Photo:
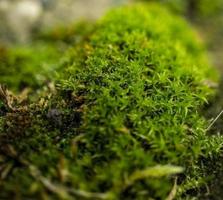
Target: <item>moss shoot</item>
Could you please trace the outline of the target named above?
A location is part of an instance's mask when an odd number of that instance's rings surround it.
[[[0,198],[7,199],[15,197],[22,199],[106,199],[110,200],[133,199],[141,200],[150,199],[199,199],[202,194],[206,193],[206,187],[211,180],[209,165],[204,165],[219,157],[223,140],[222,136],[208,135],[206,130],[208,123],[199,112],[203,105],[215,91],[206,83],[218,80],[208,62],[203,48],[196,35],[185,21],[154,4],[146,6],[139,4],[115,9],[111,11],[96,24],[90,36],[70,50],[60,66],[61,72],[56,84],[58,92],[43,97],[37,102],[30,105],[22,104],[5,89],[1,86],[0,95],[1,99],[0,136]]]

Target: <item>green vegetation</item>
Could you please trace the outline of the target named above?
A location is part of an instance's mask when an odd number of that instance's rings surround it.
[[[205,189],[211,180],[210,171],[212,162],[216,161],[220,156],[223,140],[221,136],[208,134],[206,130],[208,122],[203,118],[199,112],[203,105],[214,93],[214,89],[209,85],[218,78],[209,65],[203,48],[196,35],[185,21],[161,8],[152,4],[147,6],[143,5],[137,5],[115,9],[110,12],[91,29],[90,34],[69,51],[58,67],[60,75],[56,82],[58,92],[42,97],[39,102],[28,105],[24,105],[2,86],[0,90],[0,97],[2,102],[0,106],[0,165],[0,198],[10,199],[15,196],[22,199],[135,199],[139,200],[150,199],[193,199],[199,199],[205,193]]]
[[[0,58],[0,66],[1,74],[0,81],[5,84],[11,89],[16,92],[22,91],[24,89],[28,87],[33,89],[37,89],[46,84],[48,80],[52,79],[55,67],[54,66],[60,55],[58,49],[54,49],[57,48],[44,43],[38,42],[39,43],[23,46],[13,47],[2,47],[0,51],[1,51]],[[49,76],[51,73],[51,77]]]
[[[38,31],[33,37],[33,41],[29,44],[12,46],[4,46],[0,47],[0,69],[1,73],[0,82],[5,84],[11,90],[18,93],[26,89],[34,90],[41,89],[49,84],[53,80],[55,79],[56,75],[55,71],[61,70],[58,68],[61,57],[64,53],[71,45],[74,46],[78,44],[83,40],[86,40],[91,31],[92,31],[93,25],[86,22],[80,22],[75,24],[68,27],[56,27],[51,30],[43,31]]]

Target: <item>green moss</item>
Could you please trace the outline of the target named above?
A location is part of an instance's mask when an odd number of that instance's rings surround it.
[[[18,93],[27,88],[32,89],[35,93],[37,89],[41,89],[49,84],[50,81],[54,80],[56,76],[56,72],[60,73],[59,72],[59,68],[60,64],[61,56],[66,50],[77,45],[87,38],[93,28],[93,24],[85,22],[79,22],[74,24],[66,26],[56,27],[49,30],[40,31],[33,35],[33,40],[31,43],[23,45],[16,45],[12,47],[8,46],[4,46],[0,47],[0,69],[1,73],[0,82],[1,84],[5,84],[11,90]]]
[[[206,173],[208,167],[203,165],[203,161],[218,158],[223,140],[221,136],[210,136],[206,133],[207,121],[198,113],[202,106],[214,92],[204,81],[217,81],[216,75],[206,59],[203,48],[195,34],[184,20],[155,5],[136,5],[115,9],[110,12],[96,24],[95,28],[90,37],[70,51],[60,67],[63,71],[57,84],[58,95],[49,95],[36,104],[21,107],[17,106],[3,115],[2,119],[4,131],[0,136],[4,179],[0,181],[1,192],[0,198],[8,198],[16,195],[22,198],[80,199],[166,199],[169,194],[173,194],[177,184],[177,199],[199,198],[200,193],[204,193],[203,188],[211,179]]]
[[[52,67],[57,63],[54,63],[58,60],[59,54],[59,50],[56,50],[55,47],[46,44],[40,43],[32,44],[29,46],[24,46],[12,47],[14,48],[8,47],[1,50],[5,52],[1,56],[0,61],[1,79],[0,77],[1,84],[5,84],[11,89],[16,92],[21,91],[28,87],[33,89],[37,89],[46,84],[48,79],[54,77],[49,75],[52,74],[55,67]]]

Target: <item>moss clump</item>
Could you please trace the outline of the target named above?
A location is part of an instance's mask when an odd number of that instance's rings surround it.
[[[197,112],[213,92],[204,81],[216,80],[215,76],[206,59],[202,46],[197,40],[195,35],[186,22],[155,5],[146,6],[142,5],[136,5],[113,10],[97,23],[95,29],[90,38],[71,51],[61,67],[65,70],[58,81],[58,94],[50,95],[36,104],[21,107],[14,99],[7,103],[7,97],[2,98],[4,111],[1,118],[2,130],[0,143],[1,147],[2,178],[0,182],[1,189],[0,198],[9,198],[16,195],[22,198],[82,199],[171,199],[177,186],[177,199],[188,199],[193,196],[199,198],[199,193],[209,181],[203,161],[218,158],[223,140],[221,136],[208,136],[205,130],[208,122]],[[4,89],[3,94],[8,94]],[[26,126],[21,126],[22,121]]]

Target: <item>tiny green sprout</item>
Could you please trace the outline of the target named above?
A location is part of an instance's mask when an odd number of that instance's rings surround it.
[[[128,185],[130,185],[134,183],[135,181],[147,178],[149,177],[154,178],[162,178],[164,176],[168,176],[181,173],[183,172],[183,168],[178,166],[165,165],[163,166],[158,165],[153,167],[152,167],[139,171],[134,172],[129,178],[128,183]]]

